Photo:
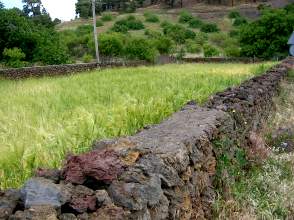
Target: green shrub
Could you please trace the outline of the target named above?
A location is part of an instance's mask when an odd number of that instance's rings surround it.
[[[188,23],[191,19],[192,21],[193,17],[192,15],[189,11],[185,10],[182,10],[180,13],[179,18],[179,22],[182,23]]]
[[[234,19],[241,17],[240,13],[237,11],[231,11],[228,16],[229,18]]]
[[[193,30],[188,29],[181,25],[177,24],[173,25],[174,24],[165,24],[163,30],[164,34],[172,39],[176,42],[181,44],[185,43],[185,40],[188,39],[194,39],[196,36],[195,32],[191,31]]]
[[[210,57],[219,56],[220,53],[217,48],[214,47],[210,45],[206,44],[205,44],[203,48],[205,58],[206,57]]]
[[[37,47],[33,50],[33,57],[32,61],[35,62],[40,62],[47,65],[62,64],[68,63],[69,59],[69,55],[67,46],[65,45],[63,41],[61,41],[61,36],[59,33],[53,32],[49,29],[46,29],[41,32],[37,32],[34,37],[38,38],[38,43]]]
[[[131,15],[127,17],[127,25],[130,30],[139,30],[144,29],[144,25],[141,20],[138,19],[134,16]]]
[[[224,47],[224,52],[227,57],[239,57],[240,55],[241,50],[240,49],[239,47],[235,45],[230,45],[232,46],[229,46],[225,48]]]
[[[96,23],[96,27],[100,27],[104,25],[102,21],[101,20],[97,20]]]
[[[196,43],[194,40],[190,40],[190,39],[186,41],[185,46],[187,52],[190,53],[200,53],[202,49],[201,45]]]
[[[265,58],[272,58],[276,56],[288,56],[288,47],[287,42],[289,37],[293,31],[294,17],[294,13],[289,13],[283,9],[272,9],[270,10],[264,10],[261,17],[257,20],[246,25],[242,25],[240,31],[240,35],[239,35],[241,47],[241,52],[242,56]]]
[[[24,62],[21,60],[25,59],[25,55],[22,51],[22,50],[16,47],[11,49],[5,48],[3,52],[3,56],[5,60],[5,65],[16,68],[22,67],[24,66]]]
[[[68,52],[70,56],[74,59],[80,59],[82,58],[84,54],[91,54],[95,52],[93,38],[92,31],[93,33],[93,28],[92,26],[91,31],[92,32],[81,34],[79,30],[79,28],[75,30],[68,30],[60,32],[62,41],[62,45],[64,45],[68,48]],[[90,41],[92,43],[91,47],[88,46]]]
[[[205,33],[207,33],[218,32],[219,30],[218,26],[216,25],[218,24],[212,23],[205,23],[207,24],[203,24],[201,28],[201,31]]]
[[[196,35],[197,34],[193,31],[189,29],[186,29],[185,32],[185,39],[195,39]]]
[[[81,25],[77,27],[76,32],[77,34],[81,36],[87,34],[91,33],[92,31],[93,33],[93,26],[91,25]]]
[[[146,29],[144,33],[147,37],[152,38],[158,38],[162,36],[162,33],[158,31],[147,29]]]
[[[113,15],[110,13],[102,13],[101,20],[105,22],[110,21],[114,20],[113,19]]]
[[[159,22],[159,17],[158,16],[154,14],[149,12],[145,12],[144,15],[146,23],[147,22],[155,23]]]
[[[235,46],[239,47],[240,45],[240,44],[237,38],[235,38],[227,37],[223,42],[221,46],[221,47],[226,48],[226,47]]]
[[[234,18],[233,25],[234,26],[239,26],[245,24],[247,24],[248,23],[246,19],[243,17],[239,17],[235,19]]]
[[[127,25],[126,25],[122,22],[119,21],[115,23],[111,29],[112,31],[117,32],[123,33],[127,33],[129,29]]]
[[[88,63],[92,61],[93,60],[93,56],[89,54],[84,54],[84,57],[83,55],[82,59],[84,63]]]
[[[164,20],[166,21],[164,21],[159,25],[163,28],[166,28],[173,25],[173,24],[168,21]]]
[[[208,38],[208,34],[202,32],[198,32],[196,35],[195,40],[196,43],[202,45],[206,42],[207,42]]]
[[[126,18],[127,19],[122,19],[118,21],[117,20],[112,28],[113,31],[118,32],[122,32],[124,33],[128,31],[129,30],[140,30],[145,28],[143,22],[139,20],[134,17],[134,16],[131,15]]]
[[[154,62],[158,55],[158,51],[157,50],[154,46],[152,42],[146,39],[137,37],[132,37],[127,40],[126,45],[124,49],[124,53],[128,58],[133,59],[145,60],[150,62]]]
[[[155,46],[160,53],[161,54],[169,54],[173,49],[175,45],[174,44],[173,40],[172,40],[169,38],[165,36],[161,36],[154,40],[154,42]]]
[[[108,34],[104,33],[99,36],[99,49],[100,53],[106,56],[117,56],[122,54],[123,50],[123,38],[120,34],[116,33],[110,33]]]
[[[203,23],[200,19],[194,18],[190,20],[189,23],[189,27],[194,28],[201,28]]]
[[[286,7],[284,8],[288,14],[294,14],[294,3],[289,3],[291,4],[286,5]]]
[[[229,36],[232,37],[238,37],[239,35],[239,30],[233,29],[235,30],[232,30],[229,32]]]
[[[222,32],[220,33],[212,33],[209,38],[211,39],[209,40],[218,46],[223,47],[224,45],[225,40],[229,37],[224,33]]]

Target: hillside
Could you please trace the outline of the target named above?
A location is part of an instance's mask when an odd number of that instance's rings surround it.
[[[175,8],[171,9],[161,5],[160,4],[142,8],[137,9],[137,14],[142,15],[147,11],[149,11],[157,14],[163,18],[168,19],[175,20],[175,17],[179,15],[180,11],[184,9],[190,11],[193,15],[206,20],[212,20],[217,22],[221,22],[223,18],[227,16],[231,10],[235,10],[239,11],[241,15],[245,16],[249,18],[253,19],[259,16],[259,12],[257,8],[260,3],[261,2],[255,3],[237,5],[233,7],[224,5],[209,5],[204,3],[200,3],[197,1],[184,1],[183,8]],[[79,19],[75,19],[75,20],[63,22],[57,26],[57,30],[62,30],[75,28],[79,25],[86,24],[91,24],[91,20]],[[271,0],[265,3],[268,4],[275,8],[285,7],[284,6],[290,3],[294,3],[294,0]],[[103,28],[100,28],[100,31],[103,31]],[[97,16],[98,20],[101,16]]]

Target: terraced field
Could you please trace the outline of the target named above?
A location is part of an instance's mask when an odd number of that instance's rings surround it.
[[[94,140],[132,134],[142,127],[159,122],[181,108],[188,100],[195,100],[199,103],[203,103],[209,96],[230,86],[236,85],[254,75],[261,73],[274,64],[268,63],[266,64],[188,64],[130,68],[110,69],[76,75],[51,78],[30,79],[21,81],[0,80],[0,188],[17,187],[30,176],[37,167],[59,167],[61,162],[69,152],[76,153],[87,151]]]

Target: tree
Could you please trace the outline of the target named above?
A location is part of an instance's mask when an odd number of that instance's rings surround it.
[[[37,16],[42,14],[43,11],[43,14],[47,12],[46,11],[43,6],[41,0],[22,0],[22,1],[24,4],[23,9],[24,13],[28,16]]]
[[[241,51],[242,55],[252,57],[270,58],[275,57],[287,56],[288,52],[288,48],[287,41],[294,29],[294,14],[287,11],[283,9],[267,9],[262,11],[262,16],[257,20],[241,27],[240,32],[240,37]]]
[[[15,48],[9,49],[5,48],[3,52],[3,56],[5,60],[5,64],[8,66],[16,68],[22,67],[24,64],[24,62],[22,61],[25,57],[25,54],[19,48]]]
[[[0,0],[0,10],[5,8],[4,3],[3,4]]]
[[[25,55],[25,61],[31,62],[35,62],[40,61],[47,64],[57,64],[66,62],[68,57],[67,55],[67,51],[62,44],[59,38],[59,33],[52,28],[47,27],[42,25],[38,25],[33,21],[31,17],[27,17],[21,10],[14,8],[12,9],[4,9],[0,10],[0,60],[4,59],[3,58],[3,54],[4,48],[19,48]]]
[[[45,26],[49,28],[53,28],[55,25],[50,16],[42,4],[41,0],[22,0],[23,4],[24,2],[23,10],[24,14],[29,17],[37,24],[39,24]]]
[[[89,0],[78,0],[76,4],[76,14],[80,16],[78,17],[85,18],[92,17],[92,10],[91,1]],[[96,1],[95,5],[95,9],[96,13],[100,13],[102,10],[102,3],[100,1]]]

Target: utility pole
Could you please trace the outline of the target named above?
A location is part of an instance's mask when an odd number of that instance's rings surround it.
[[[96,55],[97,63],[100,63],[99,51],[98,46],[97,28],[96,27],[96,19],[95,4],[95,0],[92,0],[92,4],[93,20],[93,25],[94,37],[95,47]]]

